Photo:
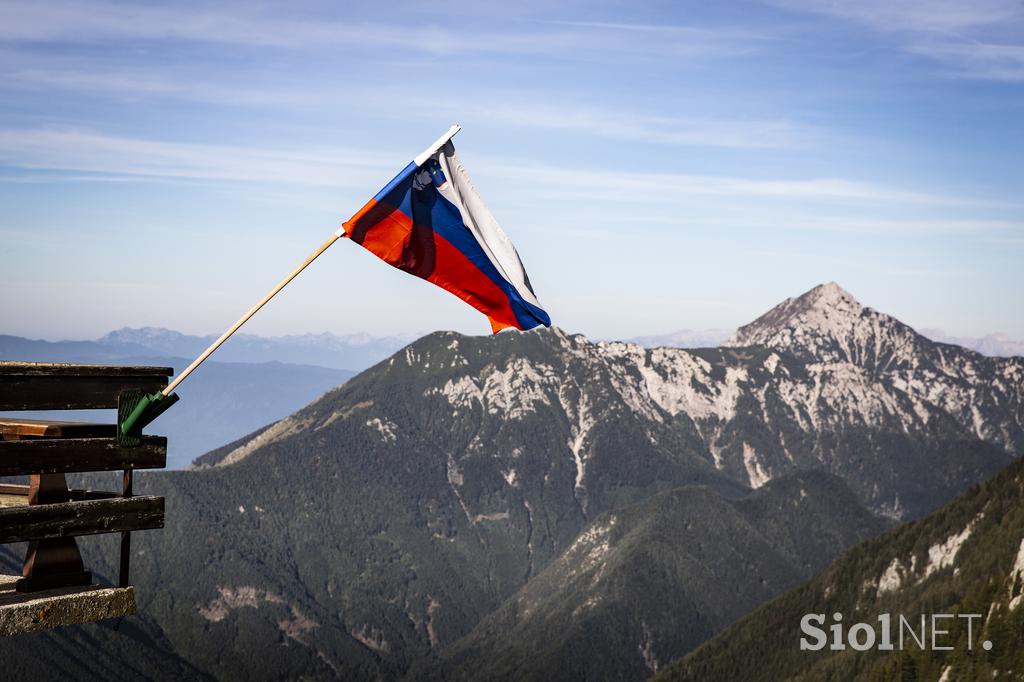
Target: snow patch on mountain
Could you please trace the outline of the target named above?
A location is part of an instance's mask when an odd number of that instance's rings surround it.
[[[763,467],[757,456],[756,450],[745,441],[742,446],[743,454],[743,461],[748,477],[749,483],[752,488],[757,489],[761,487],[766,483],[771,480],[771,476]]]

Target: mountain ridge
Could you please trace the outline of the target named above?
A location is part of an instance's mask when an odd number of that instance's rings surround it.
[[[877,534],[889,525],[860,507],[851,491],[836,477],[820,472],[801,472],[771,482],[738,498],[725,497],[710,488],[689,486],[661,492],[639,504],[603,515],[587,526],[567,550],[481,622],[470,633],[442,651],[441,663],[431,672],[447,679],[640,679],[708,637],[773,594],[803,581],[825,565],[822,559],[857,541]],[[582,660],[571,653],[583,649],[590,653]],[[418,670],[411,677],[431,676]],[[684,605],[685,617],[677,611]]]

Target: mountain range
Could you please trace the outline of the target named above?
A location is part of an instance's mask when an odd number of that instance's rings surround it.
[[[920,329],[922,335],[933,341],[960,346],[987,356],[1001,357],[1024,356],[1024,341],[1012,339],[1005,333],[997,332],[978,337],[957,336],[951,335],[940,329],[934,328]],[[627,342],[650,348],[661,347],[694,348],[716,347],[723,344],[733,336],[734,330],[715,328],[694,330],[689,328],[666,334],[638,336],[626,339]]]
[[[385,358],[415,338],[413,335],[378,337],[363,333],[340,335],[326,333],[266,337],[242,333],[235,334],[216,354],[219,362],[259,363],[270,362],[319,366],[337,369],[360,371]],[[194,358],[204,351],[217,337],[188,335],[162,328],[145,327],[141,328],[123,328],[106,334],[93,343],[119,356],[139,355],[138,350],[143,349],[150,355]]]
[[[627,339],[626,342],[649,348],[661,347],[698,348],[717,347],[726,341],[732,334],[733,330],[717,329],[705,329],[701,330],[683,329],[667,334],[639,336]]]
[[[194,470],[139,474],[136,488],[168,498],[167,528],[132,540],[140,606],[136,641],[151,657],[178,656],[176,677],[259,678],[545,678],[552,669],[567,679],[639,679],[660,669],[763,602],[809,578],[844,550],[893,524],[925,515],[1015,460],[1024,445],[1024,358],[992,358],[924,338],[897,320],[861,305],[834,283],[784,302],[737,332],[725,347],[689,350],[591,341],[556,329],[471,338],[443,331],[421,338],[293,414],[197,459]],[[104,650],[126,646],[126,634],[96,625],[70,633],[32,636],[43,648],[56,637],[78,637]],[[67,643],[58,654],[35,653],[55,673],[71,674],[85,664]],[[115,571],[101,539],[82,548],[100,576]]]
[[[975,351],[984,355],[1009,357],[1014,356],[1024,356],[1024,341],[1013,339],[1004,333],[998,332],[989,334],[979,337],[966,337],[949,335],[940,329],[929,328],[920,330],[924,336],[935,341],[962,346]]]
[[[337,335],[329,333],[267,337],[237,333],[217,351],[216,361],[224,363],[244,363],[255,364],[273,362],[288,364],[311,365],[351,371],[360,371],[388,356],[411,341],[413,337],[377,337],[363,333]],[[60,362],[118,363],[127,358],[152,358],[157,357],[186,358],[190,361],[201,354],[217,337],[189,335],[162,328],[145,327],[116,329],[96,340],[48,341],[0,334],[0,356],[7,360],[28,360]]]

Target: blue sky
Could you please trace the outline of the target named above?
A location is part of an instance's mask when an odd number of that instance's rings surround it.
[[[194,333],[219,333],[454,121],[464,126],[455,143],[483,196],[518,247],[540,298],[560,327],[601,338],[742,325],[784,298],[834,279],[862,301],[914,325],[968,336],[1000,331],[1024,338],[1024,5],[1019,0],[830,2],[825,0],[719,3],[432,3],[130,4],[75,1],[0,4],[0,227],[0,332],[47,338],[91,338],[115,327],[153,325]],[[389,268],[352,244],[340,242],[246,327],[252,333],[488,331],[485,319],[445,292]]]

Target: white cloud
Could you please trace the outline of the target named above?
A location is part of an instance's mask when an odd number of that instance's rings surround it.
[[[489,92],[459,101],[457,95],[438,100],[423,92],[416,98],[417,106],[394,111],[396,117],[408,116],[421,121],[424,110],[439,113],[458,111],[462,120],[473,119],[515,128],[553,130],[606,139],[642,142],[674,146],[704,146],[743,149],[774,149],[806,147],[825,138],[825,132],[784,119],[751,120],[660,115],[579,103],[570,105],[538,100],[534,94],[518,92]],[[234,106],[299,108],[344,106],[382,110],[397,99],[410,96],[410,90],[397,91],[385,87],[359,88],[348,86],[341,91],[329,87],[298,90],[288,86],[268,84],[264,87],[240,87],[234,83],[143,69],[104,70],[100,67],[82,69],[59,63],[37,68],[17,68],[1,73],[6,88],[32,88],[50,91],[61,90],[107,96],[130,101],[146,98],[170,98]],[[491,106],[480,102],[498,102]]]
[[[793,219],[775,220],[779,227],[790,229],[820,231],[878,234],[899,233],[917,233],[921,234],[988,233],[1024,232],[1024,223],[1015,221],[983,218],[975,219],[872,219],[826,216],[815,216]]]
[[[302,20],[266,11],[263,6],[242,3],[229,9],[215,10],[193,6],[149,4],[128,4],[79,0],[64,0],[63,2],[29,3],[12,2],[0,4],[0,41],[20,43],[53,42],[86,44],[105,41],[170,40],[245,46],[294,48],[341,48],[352,46],[407,50],[443,54],[473,51],[492,52],[540,52],[572,42],[572,36],[564,33],[526,33],[452,30],[439,25],[355,22],[332,20]]]
[[[772,4],[795,10],[835,17],[861,24],[879,32],[898,35],[906,52],[929,58],[943,65],[954,75],[971,78],[1011,81],[1024,81],[1024,44],[1017,42],[1024,31],[1024,4],[1017,0],[903,0],[862,0],[858,2],[839,0],[775,0]]]
[[[198,78],[172,77],[159,73],[140,69],[112,71],[94,67],[87,70],[74,70],[66,68],[25,68],[3,72],[4,87],[10,88],[16,87],[74,91],[133,100],[151,97],[169,97],[184,100],[243,106],[294,105],[309,105],[317,100],[310,93],[278,88],[265,88],[239,87],[232,83],[205,81]]]
[[[557,52],[561,57],[620,58],[623,51],[632,49],[648,54],[696,55],[742,54],[750,51],[749,38],[715,30],[694,29],[685,41],[673,33],[659,37],[627,35],[613,24],[578,25],[550,22],[508,22],[506,16],[474,21],[470,13],[452,14],[461,20],[456,23],[445,16],[441,6],[433,23],[426,23],[420,14],[407,23],[354,21],[334,18],[296,19],[294,12],[273,12],[264,4],[240,3],[229,8],[215,9],[175,4],[137,4],[82,0],[60,0],[44,3],[0,2],[0,42],[90,44],[118,41],[178,41],[268,48],[349,50],[371,49],[383,54],[417,53],[438,56],[469,54],[542,54]]]
[[[133,176],[262,182],[349,187],[372,187],[405,163],[402,155],[375,154],[343,148],[279,150],[223,145],[171,142],[113,136],[79,129],[42,129],[24,130],[0,129],[0,164],[25,169],[75,171],[123,176]]]
[[[407,155],[337,147],[280,149],[166,141],[114,136],[87,129],[0,129],[0,165],[21,169],[59,171],[58,180],[69,180],[67,173],[89,173],[112,179],[161,178],[248,182],[279,185],[374,189],[404,165]],[[677,206],[691,196],[728,200],[727,208],[735,205],[733,200],[768,200],[846,204],[962,206],[994,205],[968,198],[910,190],[842,178],[767,179],[675,173],[654,173],[538,165],[506,159],[485,159],[474,160],[474,169],[483,176],[517,179],[515,197],[564,202],[569,199],[623,206],[645,203],[652,207]],[[812,218],[805,226],[845,231],[882,231],[909,223],[855,220],[816,225]],[[949,230],[1012,228],[1014,223],[995,221],[944,220],[937,226]]]
[[[976,42],[931,41],[912,44],[907,49],[912,52],[928,57],[951,68],[956,75],[972,78],[1005,81],[1024,81],[1024,45],[1007,45]]]
[[[670,202],[681,196],[701,196],[865,203],[899,203],[949,205],[977,204],[972,200],[895,188],[871,183],[835,178],[772,180],[726,176],[615,171],[601,171],[540,166],[518,165],[505,162],[501,166],[501,172],[515,177],[528,178],[530,192],[539,196],[598,200],[615,203]]]
[[[791,9],[816,13],[855,21],[879,30],[942,33],[960,32],[968,29],[1002,23],[1011,20],[1020,20],[1024,11],[1018,0],[799,0],[774,0],[772,4]]]
[[[494,106],[483,106],[474,102],[464,102],[457,107],[466,117],[516,127],[562,131],[608,139],[642,142],[675,146],[706,146],[749,149],[789,148],[807,145],[812,139],[821,138],[821,133],[785,120],[739,120],[724,118],[709,119],[658,115],[586,105],[566,106],[524,101],[523,97],[508,95],[484,98],[502,103]]]

